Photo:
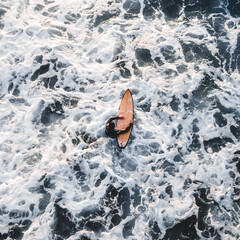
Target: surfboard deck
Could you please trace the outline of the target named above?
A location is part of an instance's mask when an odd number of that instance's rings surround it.
[[[120,104],[119,111],[119,115],[123,115],[125,117],[122,119],[118,119],[117,122],[117,129],[120,130],[124,130],[128,127],[130,123],[133,119],[134,107],[132,95],[129,89],[128,88],[124,94],[124,95]],[[124,148],[127,144],[132,130],[132,126],[127,133],[120,134],[117,136],[118,146],[122,148]]]

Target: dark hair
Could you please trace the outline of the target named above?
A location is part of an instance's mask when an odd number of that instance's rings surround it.
[[[115,129],[115,123],[111,121],[111,122],[108,123],[107,126],[108,129]]]

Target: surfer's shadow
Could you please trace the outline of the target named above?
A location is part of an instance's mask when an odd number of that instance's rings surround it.
[[[124,148],[122,148],[122,150],[125,149],[131,149],[133,146],[134,139],[137,138],[133,135],[133,131],[132,129],[132,133],[129,138],[127,146]]]
[[[135,171],[138,165],[136,160],[137,159],[128,157],[133,150],[133,148],[132,143],[135,137],[133,136],[131,136],[128,144],[125,148],[120,148],[118,145],[116,140],[114,139],[109,139],[109,140],[106,146],[106,153],[111,154],[112,156],[112,161],[114,168],[117,172],[124,170],[125,172],[129,172]]]

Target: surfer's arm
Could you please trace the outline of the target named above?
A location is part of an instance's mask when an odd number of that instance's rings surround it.
[[[122,134],[128,132],[133,125],[133,123],[130,123],[128,127],[124,130],[119,130],[115,131],[117,132],[117,135]]]
[[[125,118],[121,115],[119,116],[117,116],[110,118],[108,122],[110,122],[117,119],[120,119]]]

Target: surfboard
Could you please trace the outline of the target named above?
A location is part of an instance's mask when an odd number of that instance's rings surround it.
[[[117,129],[120,130],[125,130],[129,125],[131,121],[132,120],[133,120],[134,107],[132,95],[129,89],[128,88],[124,94],[124,95],[120,104],[119,111],[119,115],[123,115],[125,117],[122,119],[118,119],[117,122]],[[122,148],[124,148],[127,144],[132,130],[132,126],[127,133],[120,134],[117,136],[118,146]]]

